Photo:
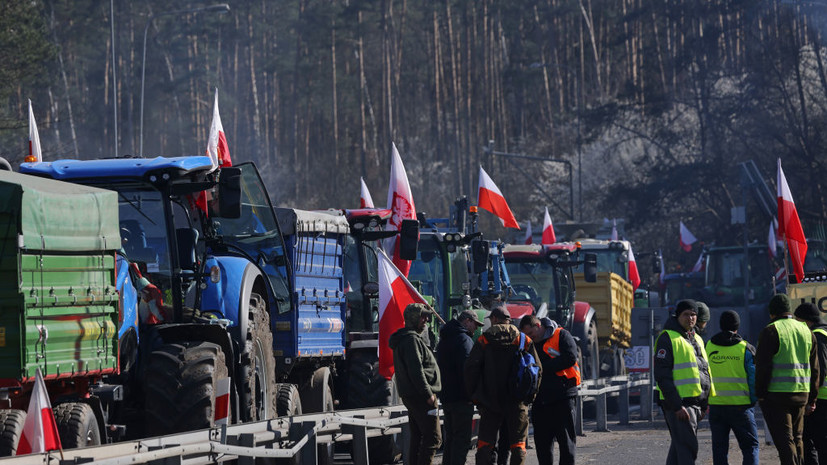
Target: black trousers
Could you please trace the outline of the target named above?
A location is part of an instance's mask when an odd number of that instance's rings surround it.
[[[444,418],[444,428],[445,432],[443,454],[442,461],[443,465],[465,465],[468,452],[471,447],[472,425],[474,410],[473,404],[466,402],[451,402],[443,404]]]
[[[811,414],[804,417],[803,443],[804,447],[804,465],[827,465],[827,400],[819,399],[816,404],[816,410]]]
[[[553,445],[556,440],[560,451],[559,465],[573,465],[575,461],[576,438],[575,425],[576,398],[567,398],[555,403],[545,404],[534,404],[532,408],[532,420],[534,428],[534,441],[539,465],[553,465]]]

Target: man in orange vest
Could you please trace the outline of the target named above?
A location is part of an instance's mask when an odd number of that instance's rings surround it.
[[[575,419],[576,399],[581,379],[580,371],[577,361],[577,346],[574,337],[554,321],[547,318],[539,319],[533,315],[525,315],[520,322],[520,330],[534,340],[538,348],[539,360],[545,373],[532,407],[532,420],[534,428],[534,438],[536,454],[540,465],[551,465],[553,461],[552,448],[556,440],[560,451],[560,465],[573,465],[575,461],[576,438],[575,429]]]

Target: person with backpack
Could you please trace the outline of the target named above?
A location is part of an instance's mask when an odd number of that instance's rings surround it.
[[[477,465],[490,465],[496,463],[495,446],[500,426],[506,421],[511,455],[510,465],[523,465],[525,461],[528,426],[528,405],[533,401],[541,379],[542,369],[537,363],[538,356],[531,338],[523,334],[513,325],[504,304],[498,303],[488,317],[492,325],[477,339],[465,364],[465,383],[472,401],[478,406],[480,417],[478,440],[475,461]]]
[[[666,461],[667,465],[681,465],[694,464],[698,453],[697,431],[699,422],[704,418],[710,396],[714,391],[709,370],[709,365],[702,338],[694,331],[697,321],[697,305],[693,299],[678,301],[673,315],[665,322],[663,331],[659,335],[655,343],[654,376],[659,394],[658,402],[662,409],[670,434],[671,442]]]
[[[553,443],[557,441],[560,453],[559,465],[573,465],[575,461],[576,438],[575,425],[576,400],[581,379],[580,369],[577,360],[577,344],[571,333],[549,318],[540,319],[533,315],[526,315],[520,321],[520,329],[540,347],[539,360],[545,374],[537,395],[532,405],[532,421],[534,428],[534,442],[539,465],[551,465],[553,461]]]

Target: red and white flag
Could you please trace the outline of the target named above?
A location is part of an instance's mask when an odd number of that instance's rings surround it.
[[[629,254],[629,278],[632,284],[634,289],[638,288],[641,282],[641,280],[636,262],[631,246],[630,245]]]
[[[778,232],[786,241],[792,262],[792,270],[796,277],[798,282],[802,282],[804,274],[803,266],[807,250],[807,242],[800,221],[799,216],[786,179],[783,172],[780,157],[778,163],[777,188],[778,214]]]
[[[525,233],[524,242],[527,246],[533,243],[533,239],[532,235],[533,235],[531,223],[532,222],[528,221]]]
[[[612,225],[611,240],[613,241],[617,241],[619,240],[616,222],[616,218],[612,220]]]
[[[704,265],[703,261],[704,255],[703,250],[702,250],[696,262],[691,270],[691,272],[698,272],[703,270],[703,265]]]
[[[17,455],[22,455],[62,449],[54,415],[40,369],[37,367],[34,386],[31,395],[26,418],[17,448]]]
[[[478,203],[478,207],[488,211],[499,217],[504,227],[514,228],[519,230],[520,228],[513,214],[500,190],[480,165],[479,176]]]
[[[778,245],[777,236],[775,228],[776,219],[772,220],[769,225],[768,240],[768,247],[771,257],[776,258],[777,256],[777,251]]]
[[[227,377],[217,380],[215,388],[215,398],[214,421],[214,425],[227,425],[229,420],[230,390],[231,382],[231,378]]]
[[[392,159],[387,204],[387,208],[391,210],[391,215],[385,227],[385,231],[400,231],[403,219],[416,219],[416,211],[407,175],[399,153],[394,143],[392,143]],[[409,260],[402,260],[399,256],[399,235],[384,240],[384,249],[392,256],[394,265],[407,277],[411,265]]]
[[[208,140],[207,154],[211,159],[214,167],[228,167],[232,165],[228,144],[223,128],[219,113],[218,98],[218,91],[216,87],[215,93],[213,117]]]
[[[403,312],[410,303],[427,303],[424,299],[411,284],[385,253],[380,249],[378,255],[379,313],[379,373],[387,379],[391,379],[394,373],[393,354],[388,343],[390,335],[404,326],[404,319]]]
[[[360,203],[360,208],[375,208],[372,198],[364,179],[360,177],[361,186]]]
[[[29,129],[29,138],[28,142],[29,154],[25,159],[25,162],[33,163],[34,162],[42,162],[42,152],[37,128],[35,119],[32,108],[31,100],[29,98],[28,103]]]
[[[552,244],[556,242],[556,238],[553,227],[551,219],[547,208],[546,206],[544,216],[544,221],[542,234],[542,238],[541,242],[543,245]]]
[[[692,234],[682,221],[680,223],[680,245],[685,252],[690,252],[693,244],[697,242],[697,238]]]

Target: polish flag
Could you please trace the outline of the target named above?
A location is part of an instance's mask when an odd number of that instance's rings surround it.
[[[39,368],[37,368],[34,386],[31,395],[26,418],[17,448],[17,455],[22,455],[62,449],[56,423],[44,381]]]
[[[691,245],[697,242],[697,238],[689,231],[682,221],[680,223],[680,244],[684,251],[689,252],[691,251]]]
[[[365,208],[375,208],[371,195],[367,186],[363,178],[360,177],[361,187],[360,204],[360,208],[364,209]]]
[[[703,260],[704,256],[703,249],[700,254],[698,259],[691,270],[691,272],[697,272],[702,271],[703,267]]]
[[[393,353],[389,346],[388,342],[390,335],[404,326],[403,312],[410,303],[426,303],[425,299],[421,296],[381,248],[378,254],[379,314],[379,373],[390,381],[394,373]]]
[[[635,258],[631,246],[629,252],[629,278],[632,284],[634,289],[638,288],[641,282],[641,280]]]
[[[659,282],[661,286],[665,285],[665,266],[664,261],[661,250],[659,250],[658,255],[660,263]]]
[[[776,220],[774,219],[769,223],[768,242],[768,247],[770,255],[774,258],[778,257],[777,256],[777,252],[778,244],[777,237],[775,229],[775,224]]]
[[[216,87],[215,94],[213,118],[210,129],[207,150],[207,154],[211,159],[214,167],[228,167],[232,165],[228,144],[220,117],[219,113],[218,96],[218,91]]]
[[[807,243],[793,199],[789,187],[782,169],[780,157],[778,163],[777,188],[779,234],[786,240],[792,263],[792,269],[796,277],[798,282],[802,282],[804,276],[803,265],[805,259],[807,248]]]
[[[533,243],[533,239],[532,235],[533,235],[531,223],[532,222],[528,221],[526,230],[525,235],[524,242],[527,246]]]
[[[545,209],[544,220],[541,243],[544,245],[556,243],[556,239],[552,223],[547,207]]]
[[[480,165],[479,178],[478,203],[478,207],[488,211],[499,217],[504,227],[514,228],[519,230],[520,228],[513,214],[500,190]]]
[[[618,234],[616,223],[616,219],[613,219],[612,224],[611,240],[614,241],[619,241]]]
[[[391,215],[385,227],[385,231],[397,231],[401,230],[402,219],[416,219],[416,211],[407,175],[399,153],[394,143],[392,143],[392,157],[390,179],[387,203],[387,208],[391,210]],[[407,277],[411,266],[410,261],[399,258],[399,235],[384,240],[384,249],[391,254],[395,266]]]
[[[28,142],[29,148],[29,155],[25,158],[25,162],[33,163],[36,162],[42,162],[42,152],[37,128],[35,119],[32,108],[31,100],[29,98],[28,103],[29,127],[29,138]]]

